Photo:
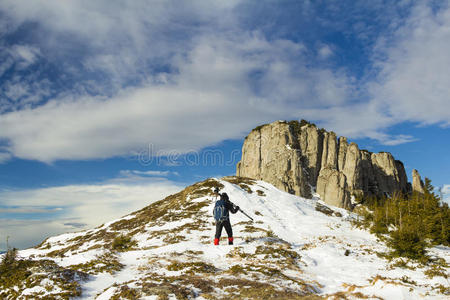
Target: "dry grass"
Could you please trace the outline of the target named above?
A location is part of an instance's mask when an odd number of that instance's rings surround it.
[[[75,279],[87,280],[88,276],[86,273],[63,268],[59,266],[54,262],[50,260],[23,260],[19,259],[7,265],[3,265],[0,269],[0,299],[17,299],[20,294],[26,289],[43,286],[52,294],[45,299],[67,299],[71,297],[81,296],[81,289],[80,285]],[[53,285],[46,285],[42,284],[43,280],[50,280]],[[43,298],[38,295],[31,295],[26,299],[31,299],[36,297]],[[54,288],[58,290],[53,292]]]
[[[124,265],[119,262],[118,257],[111,253],[107,253],[95,259],[85,263],[70,266],[69,268],[73,270],[81,271],[89,274],[94,275],[105,272],[113,274],[123,269]]]
[[[230,183],[237,185],[242,189],[246,191],[250,194],[253,193],[252,188],[251,190],[250,186],[256,184],[256,181],[253,179],[245,177],[231,176],[226,176],[228,177],[223,177],[222,179]]]

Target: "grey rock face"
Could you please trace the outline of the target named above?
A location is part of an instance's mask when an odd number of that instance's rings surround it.
[[[348,144],[346,137],[340,137],[338,141],[335,133],[320,130],[313,124],[290,122],[277,121],[257,128],[250,133],[245,140],[242,150],[242,158],[237,167],[237,175],[266,181],[285,191],[304,197],[311,197],[311,187],[316,187],[317,192],[325,202],[336,206],[350,208],[350,196],[363,196],[391,194],[396,191],[409,192],[409,186],[403,164],[395,159],[390,153],[373,153],[361,149],[354,143]]]
[[[396,162],[392,155],[389,153],[383,152],[378,153],[372,153],[372,162],[374,167],[375,175],[377,181],[381,192],[391,194],[396,191],[406,191],[407,186],[406,175],[402,162]]]
[[[338,168],[339,170],[343,170],[345,166],[346,156],[348,145],[347,138],[345,137],[340,137],[339,140],[339,144],[338,163]]]
[[[350,198],[347,184],[346,180],[346,176],[341,172],[331,166],[321,169],[318,179],[317,184],[317,192],[326,203],[339,207],[344,208],[350,208]]]
[[[325,168],[330,167],[337,169],[337,165],[338,159],[337,160],[338,148],[336,134],[333,132],[326,132],[324,133],[323,142],[323,146],[322,161],[321,168]]]
[[[288,124],[281,122],[275,122],[269,125],[263,126],[257,130],[252,131],[246,139],[242,151],[242,159],[238,165],[237,172],[237,176],[247,177],[267,181],[280,189],[290,193],[307,197],[311,196],[310,188],[303,164],[301,162],[302,158],[297,137],[294,131]]]
[[[348,186],[350,191],[356,190],[361,188],[361,182],[360,184],[361,176],[361,167],[360,169],[361,156],[360,151],[358,147],[355,143],[351,143],[347,150],[344,166],[342,170],[343,173],[346,177]]]
[[[416,169],[413,169],[412,174],[413,179],[412,186],[412,190],[419,193],[424,193],[424,184],[419,173]]]
[[[319,133],[319,132],[315,126],[309,124],[301,127],[300,134],[298,137],[300,149],[305,161],[305,166],[309,176],[308,184],[314,185],[317,180],[321,167],[322,156],[323,142],[323,135]]]

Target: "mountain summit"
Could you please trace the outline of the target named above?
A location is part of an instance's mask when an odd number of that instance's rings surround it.
[[[0,276],[1,299],[66,299],[70,297],[85,299],[285,299],[363,298],[414,299],[425,297],[444,299],[443,291],[448,283],[443,274],[427,277],[428,267],[404,262],[409,267],[405,270],[400,261],[390,261],[378,256],[388,248],[373,235],[352,225],[358,216],[344,209],[329,207],[318,199],[307,199],[281,191],[269,183],[238,177],[225,177],[200,182],[131,214],[93,229],[49,238],[35,248],[19,251],[2,273],[10,272],[11,276]],[[227,193],[231,200],[254,218],[254,223],[240,213],[231,216],[235,238],[234,246],[212,244],[214,233],[212,210],[215,202],[213,191],[216,187]],[[448,249],[435,247],[428,250],[432,256],[450,259]]]
[[[236,175],[266,181],[285,191],[302,197],[311,198],[313,188],[324,201],[335,206],[348,208],[352,206],[352,199],[360,197],[392,195],[396,191],[407,193],[411,192],[413,188],[420,192],[420,184],[411,185],[408,181],[403,163],[387,152],[373,153],[366,150],[360,150],[357,144],[347,142],[347,137],[337,137],[334,132],[328,132],[306,121],[278,121],[260,126],[251,131],[245,140],[242,150],[242,159],[237,165]],[[420,175],[415,171],[414,180],[420,182]]]

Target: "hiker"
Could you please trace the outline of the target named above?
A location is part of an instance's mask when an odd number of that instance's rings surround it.
[[[229,217],[230,210],[233,214],[239,211],[239,206],[235,206],[229,199],[228,195],[225,193],[220,194],[218,189],[215,189],[216,196],[220,195],[220,199],[216,201],[213,213],[216,221],[216,232],[214,241],[214,245],[219,245],[219,240],[224,226],[228,236],[228,244],[233,246],[233,236],[232,229]]]

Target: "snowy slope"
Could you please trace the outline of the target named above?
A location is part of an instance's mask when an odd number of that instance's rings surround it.
[[[89,274],[87,279],[75,276],[82,292],[80,299],[109,299],[118,296],[130,299],[174,299],[259,298],[297,299],[308,296],[312,299],[345,297],[351,299],[368,298],[397,299],[449,299],[444,293],[450,282],[443,276],[427,277],[424,272],[430,268],[409,262],[403,269],[376,254],[388,250],[374,235],[353,226],[351,222],[356,216],[343,209],[331,207],[333,214],[327,215],[315,209],[320,200],[309,200],[280,191],[268,183],[233,177],[219,179],[210,179],[187,188],[183,191],[125,217],[103,225],[96,229],[49,238],[38,247],[21,251],[18,256],[37,260],[50,259],[63,268],[75,270]],[[226,245],[225,230],[219,247],[212,244],[215,229],[211,213],[214,203],[211,191],[216,185],[229,195],[231,200],[254,218],[256,222],[250,222],[248,218],[239,212],[231,217],[235,239],[234,247]],[[20,299],[39,291],[41,295],[57,295],[61,291],[38,288],[44,283],[38,282],[32,287],[15,287]],[[444,247],[430,249],[434,255],[450,262],[450,250]],[[121,235],[128,236],[132,240],[124,243],[123,249],[112,246],[114,239]]]

